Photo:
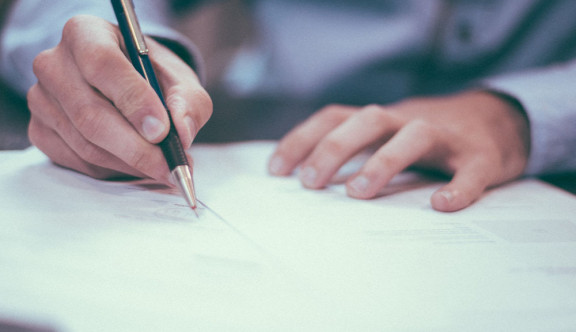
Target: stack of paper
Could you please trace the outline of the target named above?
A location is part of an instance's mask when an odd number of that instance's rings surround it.
[[[428,198],[442,183],[406,173],[397,177],[380,198],[364,201],[348,198],[341,183],[320,191],[303,190],[296,177],[277,178],[267,175],[265,164],[274,147],[273,141],[223,145],[194,145],[196,191],[201,202],[198,219],[176,192],[148,181],[126,182],[99,181],[53,165],[36,149],[0,154],[0,322],[32,323],[56,331],[282,331],[567,331],[576,329],[576,198],[537,180],[521,180],[488,192],[483,199],[464,211],[449,214],[432,211]]]

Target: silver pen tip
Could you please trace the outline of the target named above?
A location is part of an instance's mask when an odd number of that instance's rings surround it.
[[[196,198],[193,181],[192,174],[190,167],[186,165],[182,165],[176,167],[171,173],[173,177],[174,182],[184,196],[185,199],[189,206],[195,211],[197,205]]]

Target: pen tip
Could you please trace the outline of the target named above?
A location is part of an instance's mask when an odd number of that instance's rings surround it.
[[[198,215],[196,210],[197,206],[196,198],[195,193],[191,171],[189,166],[185,165],[177,166],[172,172],[175,182],[178,187],[183,195],[186,201],[193,211]]]

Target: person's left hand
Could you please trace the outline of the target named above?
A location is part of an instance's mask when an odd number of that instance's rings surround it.
[[[312,189],[319,189],[325,187],[343,164],[359,152],[367,148],[376,147],[376,151],[357,173],[347,180],[346,186],[348,195],[355,198],[368,199],[375,197],[396,174],[411,166],[439,171],[453,176],[452,180],[433,194],[431,200],[433,208],[440,211],[455,211],[466,207],[479,198],[486,188],[504,183],[522,175],[529,155],[529,130],[527,118],[521,110],[513,104],[492,93],[477,91],[446,97],[409,99],[394,105],[386,106],[372,105],[364,107],[333,105],[325,107],[285,136],[280,142],[269,163],[269,172],[275,175],[289,175],[300,165],[299,177],[305,187]]]

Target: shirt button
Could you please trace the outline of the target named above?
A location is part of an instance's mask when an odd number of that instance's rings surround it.
[[[469,43],[472,39],[472,27],[469,21],[465,20],[463,20],[458,23],[456,32],[458,40],[462,43]]]

